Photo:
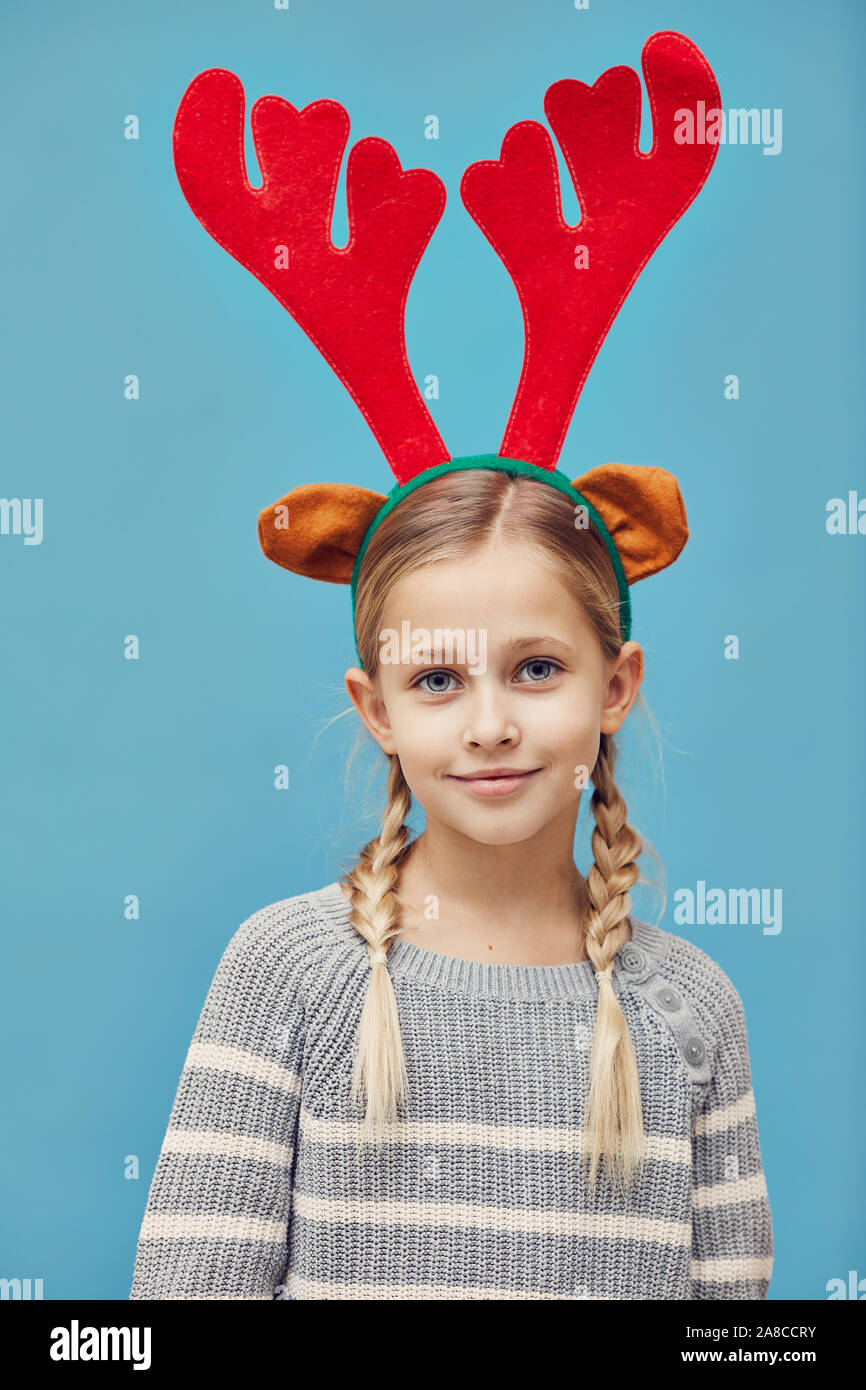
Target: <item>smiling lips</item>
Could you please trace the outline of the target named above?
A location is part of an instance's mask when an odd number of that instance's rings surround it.
[[[487,797],[499,797],[508,795],[528,782],[540,769],[533,769],[522,771],[509,768],[491,768],[480,772],[463,775],[451,775],[453,779],[463,782],[472,793]]]

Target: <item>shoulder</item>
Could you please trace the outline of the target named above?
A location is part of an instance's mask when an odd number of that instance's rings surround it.
[[[706,1029],[717,1039],[734,1024],[743,1021],[743,1006],[739,992],[730,977],[711,955],[693,942],[652,924],[636,921],[632,918],[633,938],[644,950],[644,954],[652,960],[658,973],[683,996]]]
[[[221,974],[253,976],[275,982],[290,981],[302,986],[309,974],[333,956],[335,951],[354,933],[349,923],[348,903],[337,881],[325,886],[276,901],[256,910],[237,927],[225,948],[220,964]]]
[[[632,941],[620,949],[621,983],[638,996],[669,1033],[678,1048],[689,1081],[707,1084],[720,1066],[742,1070],[747,1066],[748,1043],[742,1002],[735,985],[715,959],[691,941],[631,917]]]

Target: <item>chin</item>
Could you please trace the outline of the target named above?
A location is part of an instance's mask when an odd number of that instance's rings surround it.
[[[517,845],[531,839],[543,830],[548,820],[533,818],[531,824],[525,821],[509,823],[504,817],[500,823],[494,824],[492,818],[486,821],[480,817],[471,821],[451,822],[452,828],[477,843],[490,846]]]

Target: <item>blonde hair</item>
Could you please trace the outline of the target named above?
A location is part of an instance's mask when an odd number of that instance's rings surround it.
[[[578,529],[572,500],[552,487],[529,477],[490,470],[466,470],[443,474],[422,486],[386,516],[372,536],[357,581],[355,620],[359,655],[371,680],[377,678],[381,617],[389,591],[404,576],[435,561],[462,558],[498,537],[532,550],[560,576],[589,619],[605,656],[613,659],[621,649],[618,589],[606,547],[592,528]],[[358,1141],[381,1140],[406,1097],[408,1087],[396,999],[383,953],[400,928],[399,867],[411,845],[407,820],[413,800],[396,753],[389,756],[387,803],[380,833],[364,847],[356,864],[342,878],[350,894],[350,920],[374,957],[360,1025],[352,1088],[354,1101],[366,1094],[366,1110]],[[646,1152],[639,1078],[633,1042],[609,975],[601,975],[590,1062],[590,1082],[582,1147],[593,1187],[600,1164],[617,1187],[628,1188]],[[614,780],[615,747],[612,738],[602,732],[596,764],[592,772],[593,862],[586,879],[587,900],[586,950],[596,972],[605,972],[628,937],[627,919],[632,907],[630,892],[639,875],[636,860],[645,847],[641,836],[628,824],[626,804]]]

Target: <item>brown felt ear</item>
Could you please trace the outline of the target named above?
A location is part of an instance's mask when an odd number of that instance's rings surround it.
[[[279,565],[301,575],[334,583],[350,584],[355,560],[369,525],[386,500],[385,496],[353,485],[333,484],[309,484],[296,487],[277,502],[261,511],[258,520],[258,533],[261,546],[266,556]]]
[[[676,478],[670,472],[658,467],[609,463],[593,469],[574,481],[573,485],[596,508],[612,537],[622,560],[628,585],[670,566],[683,549],[689,534],[684,504]]]

